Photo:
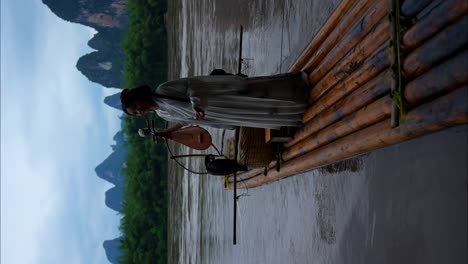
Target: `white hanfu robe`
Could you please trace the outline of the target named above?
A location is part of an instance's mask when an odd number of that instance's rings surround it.
[[[158,94],[187,100],[186,101],[174,99],[162,98],[155,95],[152,99],[161,106],[156,112],[162,118],[169,121],[185,124],[195,124],[221,128],[247,127],[279,129],[284,126],[289,127],[300,126],[302,114],[306,111],[308,94],[307,77],[305,73],[289,73],[272,76],[247,78],[234,75],[223,75],[203,76],[179,79],[161,84],[155,91]],[[193,107],[201,108],[205,114],[204,120],[197,120]]]

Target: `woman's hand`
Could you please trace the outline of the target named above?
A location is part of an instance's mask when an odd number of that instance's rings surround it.
[[[196,119],[199,120],[203,120],[205,118],[205,114],[203,110],[199,107],[193,107],[193,110],[196,114]]]

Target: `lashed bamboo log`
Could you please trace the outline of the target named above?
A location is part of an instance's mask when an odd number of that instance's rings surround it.
[[[445,0],[433,0],[423,9],[412,18],[411,19],[411,20],[413,23],[414,24],[421,20],[430,13],[432,9],[436,8],[438,6],[444,1],[447,1]],[[391,0],[393,1],[395,0]]]
[[[336,27],[324,40],[322,44],[318,46],[314,54],[311,58],[301,70],[306,72],[310,72],[310,70],[315,68],[320,62],[337,43],[341,38],[343,34],[347,32],[356,21],[360,19],[363,14],[371,8],[371,6],[376,4],[377,1],[382,2],[384,0],[362,0],[360,1],[356,1],[354,5],[350,9],[342,18],[338,25]]]
[[[293,72],[300,71],[310,58],[315,52],[325,39],[333,30],[342,18],[344,14],[346,14],[354,2],[355,1],[349,0],[342,0],[337,6],[333,12],[326,21],[322,27],[302,53],[298,60],[292,65],[290,71]]]
[[[389,32],[389,23],[388,19],[382,19],[388,12],[388,4],[384,1],[379,1],[370,11],[363,15],[363,17],[354,24],[350,31],[343,35],[339,42],[330,51],[320,63],[312,71],[309,78],[309,82],[313,85],[317,83],[321,78],[333,68],[337,62],[341,59],[353,48],[359,43],[368,45],[369,40],[368,33],[375,39],[379,36],[371,32],[382,34],[384,28]],[[375,50],[380,45],[373,44]],[[380,44],[384,43],[382,40]]]
[[[237,175],[237,181],[239,182],[261,175],[265,172],[265,168],[256,168],[245,172],[239,173]],[[273,161],[268,165],[267,164],[266,169],[272,168],[277,164],[275,163],[277,162]],[[234,182],[233,181],[234,176],[230,175],[228,178],[228,183]]]
[[[417,105],[435,96],[439,96],[461,85],[468,83],[468,50],[465,49],[464,51],[457,54],[453,57],[431,69],[426,73],[407,84],[404,94],[406,101],[412,105]]]
[[[237,177],[238,181],[242,181],[248,179],[264,172],[265,168],[255,168],[248,171],[240,173],[238,173]],[[232,181],[233,177],[234,176],[230,176],[229,179],[229,181]]]
[[[269,165],[266,168],[261,171],[263,172],[258,172],[254,175],[250,173],[248,172],[252,171],[252,170],[238,174],[238,181],[237,179],[238,185],[242,185],[239,183],[241,183],[255,177],[265,176],[265,169],[268,171],[270,169],[272,169],[276,167],[276,160],[272,161],[271,161]],[[233,184],[233,179],[234,181],[233,175],[230,175],[228,178],[227,183],[229,184],[225,187],[228,189],[231,189]],[[249,173],[247,178],[243,175],[247,173]]]
[[[385,120],[345,137],[331,143],[297,158],[284,163],[280,172],[274,170],[269,170],[267,175],[263,177],[255,177],[243,182],[242,188],[251,188],[301,172],[308,170],[373,150],[408,140],[449,127],[468,123],[468,109],[467,105],[468,87],[462,87],[429,103],[420,106],[410,111],[406,117],[405,122],[397,128],[391,129],[389,120]]]
[[[391,105],[391,97],[386,96],[365,107],[357,112],[307,138],[307,139],[288,149],[284,152],[282,157],[284,161],[288,161],[329,143],[337,139],[357,131],[382,120],[388,117]],[[441,94],[448,92],[464,84],[461,89],[466,89],[466,82],[467,75],[459,76],[457,74],[451,78],[445,78],[443,82],[437,82],[433,89],[421,88],[418,85],[426,85],[426,81],[422,82],[417,79],[410,83],[407,90],[412,96],[409,102],[420,102]],[[445,71],[431,71],[426,74],[432,80],[445,76]],[[248,177],[242,177],[244,180],[258,176],[259,172],[248,173]],[[276,166],[276,161],[271,161],[267,168],[271,169]],[[463,74],[463,68],[458,68],[458,73]],[[459,55],[456,59],[463,60],[463,56]],[[446,67],[451,68],[450,66],[441,66],[442,69]],[[468,61],[464,60],[465,64]],[[439,77],[433,78],[437,75]]]
[[[403,62],[403,71],[405,76],[409,79],[414,78],[418,76],[434,66],[437,63],[453,54],[467,45],[468,41],[468,36],[467,32],[468,24],[468,16],[465,16],[455,23],[456,24],[451,25],[440,32],[411,53]]]
[[[286,144],[286,146],[290,146],[304,139],[319,130],[326,127],[331,124],[352,113],[357,110],[381,97],[390,91],[390,82],[386,80],[386,76],[383,75],[379,78],[375,78],[359,88],[339,102],[309,121],[296,133],[291,141]]]
[[[320,102],[312,105],[303,116],[303,121],[307,122],[309,120],[315,117],[326,109],[328,108],[359,87],[360,86],[351,86],[355,83],[351,82],[350,81],[348,85],[344,85],[338,86],[332,90],[319,100]],[[381,73],[376,77],[376,82],[383,82],[386,78],[387,72],[385,71]],[[370,81],[367,83],[362,82],[364,86],[369,86],[374,84]]]
[[[327,144],[337,139],[376,123],[389,117],[391,112],[392,100],[389,95],[381,98],[356,112],[329,126],[324,129],[318,131],[304,140],[286,150],[283,154],[283,160],[287,161],[299,156],[303,155],[319,147]]]
[[[404,17],[409,18],[414,16],[426,7],[433,0],[405,0],[402,4],[401,8],[401,12]]]
[[[434,96],[438,96],[468,82],[468,74],[466,70],[468,67],[468,50],[464,51],[431,70],[408,84],[404,93],[407,102],[413,105],[416,105]],[[385,74],[383,73],[377,77],[358,89],[345,99],[329,108],[307,123],[295,136],[291,141],[285,144],[286,147],[290,148],[302,140],[310,136],[317,131],[325,127],[351,112],[353,112],[367,102],[373,101],[371,97],[378,98],[380,94],[386,93],[391,85],[385,78]]]
[[[466,83],[466,79],[465,77],[465,81],[460,81],[462,77],[461,78],[461,74],[458,79],[458,77],[454,77],[451,79],[456,79],[457,81],[458,82],[448,87],[454,87],[458,84],[462,83],[462,82]],[[337,128],[339,123],[340,125],[341,121],[337,123],[336,123],[331,126],[330,127],[334,127],[335,125]],[[346,119],[350,118],[349,119],[354,117],[357,113],[356,113],[352,115],[345,118]],[[465,66],[461,66],[461,69],[466,69],[466,64],[465,62]],[[323,132],[325,130],[321,130],[323,131],[320,131],[313,135],[315,136],[319,133]],[[431,14],[431,12],[427,12],[427,15],[430,16]],[[389,98],[385,97],[379,100],[384,100],[384,98],[388,99]],[[269,165],[272,165],[272,163],[274,167],[274,162],[273,162]],[[371,105],[375,106],[373,105],[377,102],[375,102]],[[437,89],[440,89],[440,87],[437,87]],[[466,87],[462,88],[466,90]],[[362,112],[360,111],[365,109],[362,109],[358,112]],[[415,86],[419,87],[419,85],[417,85]],[[447,89],[445,90],[450,90],[446,87]],[[466,55],[464,55],[465,57],[466,59]],[[465,91],[465,95],[466,97],[466,93]],[[433,56],[437,56],[437,53],[436,55]],[[428,66],[426,69],[429,68]],[[433,88],[432,88],[430,89],[435,89]],[[321,98],[322,99],[326,97]],[[326,129],[330,128],[329,127],[327,128]],[[333,137],[333,136],[334,135],[330,136]],[[272,166],[269,167],[272,168]],[[425,76],[424,74],[423,77]],[[465,104],[466,106],[466,101]],[[323,63],[322,61],[321,63]],[[459,71],[458,73],[460,73]],[[409,90],[411,90],[410,88]],[[461,26],[460,27],[461,29]],[[465,61],[466,63],[466,60]]]
[[[413,49],[421,45],[425,41],[442,29],[448,25],[456,21],[468,12],[468,1],[464,0],[447,0],[441,2],[438,6],[429,10],[427,15],[423,19],[419,21],[403,34],[402,39],[403,47],[408,50]]]
[[[310,76],[309,80],[315,81],[316,80],[320,80],[315,84],[314,89],[320,89],[318,90],[327,89],[324,87],[331,87],[360,67],[371,54],[372,54],[387,41],[390,39],[390,24],[388,19],[384,19],[377,27],[376,29],[367,35],[363,41],[356,46],[337,63],[325,76],[321,77],[322,72],[316,72],[320,67],[317,68]]]
[[[303,122],[305,123],[320,112],[315,112],[312,107],[317,104],[312,104],[320,99],[320,104],[324,103],[321,97],[331,90],[343,96],[339,97],[340,98],[362,85],[385,69],[389,67],[391,59],[388,52],[388,48],[386,44],[382,46],[377,51],[363,63],[358,68],[351,72],[349,72],[347,77],[339,82],[334,86],[316,86],[311,89],[309,101],[313,106],[304,113]],[[333,97],[331,101],[325,102],[330,104],[325,104],[321,106],[317,106],[322,110],[328,107],[335,102],[337,97]]]

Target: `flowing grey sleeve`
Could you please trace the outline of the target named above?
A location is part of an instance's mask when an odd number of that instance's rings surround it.
[[[206,96],[198,91],[189,87],[188,89],[188,93],[190,101],[192,105],[192,108],[198,108],[204,111],[205,111],[206,108],[208,104]]]
[[[160,109],[158,110],[156,110],[157,115],[161,118],[167,121],[172,122],[179,123],[185,125],[187,125],[191,122],[188,122],[188,120],[183,118],[182,116],[178,116],[173,114],[169,114],[167,111]]]
[[[214,76],[201,76],[186,78],[187,82],[187,93],[191,101],[193,107],[198,107],[205,111],[210,104],[210,100],[217,97],[221,95],[231,95],[235,94],[246,86],[245,78],[237,76],[231,75],[216,75]]]
[[[198,108],[204,111],[208,106],[208,102],[206,94],[203,89],[198,89],[197,85],[194,85],[192,80],[189,79],[187,82],[187,94],[190,100],[190,103],[192,103],[192,108]]]
[[[165,98],[161,98],[157,96],[153,96],[153,100],[159,104],[160,109],[157,111],[159,116],[169,121],[176,122],[185,123],[190,120],[194,118],[195,114],[192,109],[191,103],[178,100],[173,100]],[[162,84],[156,89],[156,93],[173,97],[180,98],[188,99],[187,86],[187,79],[180,79],[178,80],[170,81]]]
[[[183,78],[178,80],[170,81],[164,83],[159,86],[156,91],[161,94],[183,98],[188,98],[190,101],[193,108],[197,107],[203,110],[207,107],[207,102],[205,94],[199,89],[195,86],[192,85],[193,81],[191,78]]]

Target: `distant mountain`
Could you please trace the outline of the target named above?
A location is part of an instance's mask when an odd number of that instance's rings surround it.
[[[53,13],[65,20],[76,23],[82,24],[94,28],[98,30],[104,28],[124,29],[127,25],[128,19],[126,7],[128,3],[128,0],[98,0],[100,1],[92,0],[43,0],[43,3],[49,7]]]
[[[125,165],[125,160],[127,152],[124,144],[125,142],[125,137],[122,131],[120,131],[113,136],[116,145],[112,145],[113,152],[102,162],[95,169],[97,176],[115,185],[105,193],[105,204],[110,208],[116,211],[120,212],[122,211],[123,191],[126,176],[122,171]],[[112,263],[118,263],[118,257],[120,256],[119,245],[119,238],[115,238],[117,239],[105,241],[103,245],[108,259]]]
[[[77,69],[91,81],[102,85],[105,87],[113,87],[120,88],[124,85],[121,77],[123,69],[121,62],[116,60],[123,60],[123,56],[115,54],[106,54],[106,52],[98,51],[94,51],[83,56],[79,59],[76,65]],[[112,56],[117,55],[117,58]]]
[[[106,191],[105,196],[105,204],[110,208],[116,211],[121,212],[123,208],[122,209],[123,193],[123,189],[116,186]]]
[[[114,137],[116,144],[111,146],[114,150],[103,162],[98,165],[95,169],[97,176],[113,184],[117,187],[123,186],[125,180],[125,176],[122,172],[127,152],[124,146],[123,137],[123,132],[119,131]]]
[[[122,78],[124,54],[122,45],[123,35],[127,28],[128,23],[127,6],[128,0],[43,0],[43,3],[49,7],[52,12],[61,18],[67,21],[84,25],[94,28],[98,32],[87,44],[96,51],[85,55],[79,59],[76,66],[90,81],[98,83],[106,87],[112,87],[121,88],[123,84]]]
[[[110,106],[119,110],[122,110],[121,106],[120,97],[120,92],[117,93],[106,97],[105,96],[104,103],[107,104],[109,106]]]
[[[119,249],[120,241],[119,243],[120,238],[116,238],[116,239],[104,241],[103,246],[105,250],[107,258],[111,263],[116,264],[118,263],[118,260],[121,254]]]

